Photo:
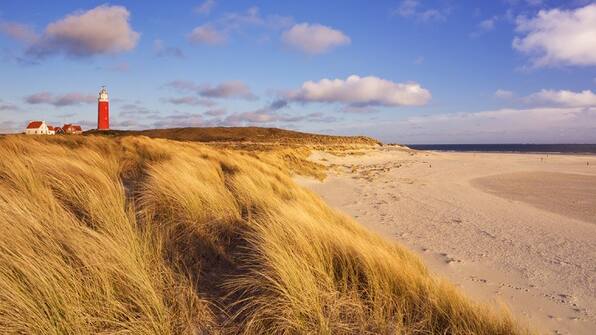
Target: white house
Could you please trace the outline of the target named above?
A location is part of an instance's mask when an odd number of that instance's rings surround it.
[[[30,135],[49,135],[54,133],[55,132],[50,132],[48,125],[43,121],[31,121],[28,125],[25,131],[25,134]]]

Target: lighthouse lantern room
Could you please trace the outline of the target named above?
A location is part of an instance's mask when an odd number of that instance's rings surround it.
[[[98,123],[97,130],[109,130],[109,104],[108,93],[106,87],[102,86],[101,90],[99,91],[98,102]]]

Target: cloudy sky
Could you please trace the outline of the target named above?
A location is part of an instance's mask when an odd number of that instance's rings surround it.
[[[165,2],[133,1],[0,1],[0,132],[19,132],[30,119],[42,119],[54,124],[78,122],[88,129],[96,127],[97,93],[102,84],[109,88],[113,128],[132,129],[195,126],[270,126],[322,133],[371,135],[389,143],[596,143],[596,0],[505,0],[485,1],[445,0],[255,1],[207,0]]]

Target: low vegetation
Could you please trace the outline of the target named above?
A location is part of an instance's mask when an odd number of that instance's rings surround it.
[[[230,143],[236,145],[244,143],[250,143],[288,145],[322,145],[329,147],[336,145],[378,145],[382,143],[372,138],[361,136],[336,136],[306,133],[276,128],[250,127],[189,127],[187,128],[177,128],[155,129],[132,131],[110,130],[112,131],[89,131],[88,134],[98,134],[104,136],[136,136],[140,135],[155,138],[162,138],[181,141],[188,141],[218,143]]]
[[[467,299],[448,283],[429,274],[419,259],[401,246],[389,242],[368,231],[352,219],[328,207],[317,196],[293,183],[289,170],[316,175],[320,168],[303,162],[306,153],[285,148],[263,152],[246,152],[201,144],[135,136],[100,137],[92,136],[37,138],[6,135],[0,141],[0,333],[15,334],[220,334],[525,334],[529,332],[514,322],[506,311],[495,311]]]

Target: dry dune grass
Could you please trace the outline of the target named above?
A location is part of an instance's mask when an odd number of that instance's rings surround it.
[[[530,333],[511,319],[508,313],[472,303],[449,284],[430,275],[418,258],[403,248],[386,241],[360,227],[356,222],[326,206],[319,198],[293,183],[287,169],[312,171],[288,151],[250,154],[198,144],[137,137],[105,138],[100,137],[38,138],[10,136],[0,139],[0,333],[77,334],[114,333],[149,334],[243,333],[250,334],[523,334]]]

